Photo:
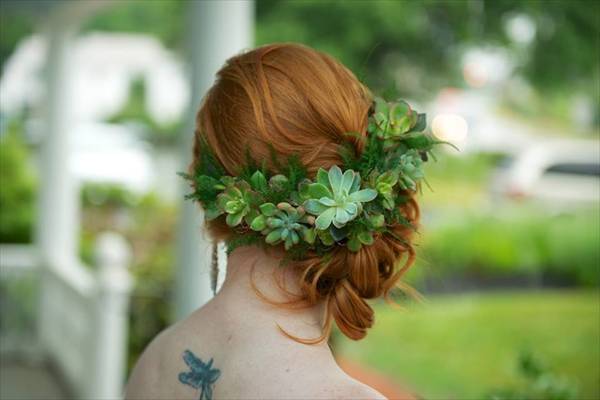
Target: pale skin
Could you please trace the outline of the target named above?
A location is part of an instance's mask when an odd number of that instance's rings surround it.
[[[213,299],[186,318],[160,333],[146,349],[136,364],[126,388],[126,399],[369,399],[386,399],[380,393],[348,376],[337,364],[326,341],[315,345],[301,344],[283,335],[277,327],[277,323],[293,335],[303,338],[313,338],[321,336],[324,304],[301,310],[289,310],[266,303],[257,297],[250,284],[250,270],[254,264],[253,280],[262,293],[273,300],[290,300],[278,288],[273,276],[274,271],[282,268],[277,258],[256,247],[240,247],[229,255],[226,279],[221,289]],[[289,267],[285,272],[286,288],[295,293],[299,292],[296,275]],[[183,356],[188,349],[186,358],[194,367],[184,361]]]

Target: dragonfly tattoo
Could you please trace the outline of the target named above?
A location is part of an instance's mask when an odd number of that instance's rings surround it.
[[[212,400],[213,386],[221,374],[220,370],[212,367],[213,361],[212,357],[206,364],[189,350],[185,350],[183,354],[183,359],[190,369],[190,372],[181,372],[178,376],[180,382],[187,385],[191,386],[196,389],[200,390],[200,395],[199,400]]]

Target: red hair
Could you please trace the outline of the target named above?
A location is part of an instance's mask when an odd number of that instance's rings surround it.
[[[320,167],[327,169],[333,165],[343,165],[339,153],[342,143],[350,142],[359,155],[365,141],[345,133],[356,132],[365,137],[372,95],[345,66],[328,55],[302,45],[285,43],[263,46],[229,59],[218,73],[216,82],[207,94],[197,116],[197,126],[195,134],[193,169],[202,156],[200,143],[204,139],[228,173],[236,176],[249,151],[255,160],[266,160],[271,171],[278,172],[276,166],[270,164],[272,149],[283,158],[297,154],[312,179]],[[374,321],[373,310],[365,300],[382,296],[389,301],[389,293],[413,262],[415,254],[411,241],[413,230],[403,225],[387,226],[391,233],[376,234],[374,243],[355,253],[344,247],[335,247],[327,261],[310,252],[305,259],[288,265],[300,273],[301,296],[292,296],[288,302],[275,303],[266,298],[257,290],[257,294],[266,301],[288,308],[313,306],[324,300],[327,304],[323,335],[315,339],[301,339],[282,332],[298,341],[309,344],[320,342],[328,337],[334,320],[342,333],[355,340],[363,338]],[[408,200],[399,210],[415,227],[419,219],[419,208],[411,192],[406,192]],[[231,231],[221,218],[209,222],[209,228],[216,240],[227,240]]]

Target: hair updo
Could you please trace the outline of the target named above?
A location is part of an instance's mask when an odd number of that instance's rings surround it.
[[[343,165],[339,152],[343,143],[350,142],[359,155],[364,144],[358,137],[344,134],[352,131],[366,137],[367,124],[373,96],[346,67],[332,57],[303,45],[286,43],[263,46],[229,59],[218,73],[216,82],[206,95],[197,116],[197,125],[194,142],[194,158],[191,168],[195,167],[201,157],[201,141],[205,140],[229,175],[236,176],[248,153],[256,160],[266,160],[268,169],[275,173],[279,172],[269,161],[273,152],[284,159],[292,155],[298,156],[312,179],[320,167],[327,169],[334,165]],[[375,233],[373,245],[363,246],[359,252],[351,252],[344,246],[337,246],[327,259],[309,253],[303,261],[295,261],[288,266],[296,269],[300,274],[301,297],[289,302],[275,303],[285,307],[312,306],[326,300],[326,315],[323,335],[315,339],[300,339],[284,333],[298,341],[309,344],[320,342],[328,337],[334,320],[341,331],[350,338],[356,340],[363,338],[374,321],[373,310],[365,300],[382,296],[389,301],[389,293],[413,262],[415,255],[410,239],[413,231],[409,226],[387,226],[391,233]],[[406,191],[405,195],[409,200],[401,206],[400,213],[414,226],[418,225],[419,209],[412,192]],[[231,231],[220,218],[209,222],[209,228],[216,240],[226,240]]]

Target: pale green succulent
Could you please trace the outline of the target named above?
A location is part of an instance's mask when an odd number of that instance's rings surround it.
[[[255,196],[254,192],[252,192],[250,185],[244,181],[240,181],[233,184],[229,184],[223,192],[217,196],[217,204],[220,209],[227,214],[226,221],[227,225],[233,227],[238,225],[242,222],[243,218],[251,212],[251,206]]]
[[[401,156],[397,168],[399,172],[399,183],[402,188],[407,189],[416,190],[416,185],[418,181],[424,178],[424,172],[422,167],[423,161],[418,151],[411,149]]]
[[[276,206],[271,203],[265,203],[260,206],[261,214],[254,219],[250,227],[256,231],[260,231],[266,236],[265,241],[270,244],[277,244],[283,241],[286,250],[298,243],[302,239],[310,243],[314,243],[315,235],[314,230],[307,226],[314,222],[314,217],[307,215],[305,211],[302,207],[294,207],[288,203],[282,202]]]
[[[315,220],[315,225],[318,230],[324,230],[329,228],[331,224],[338,228],[342,227],[350,221],[356,218],[362,211],[362,203],[368,202],[372,200],[377,196],[377,192],[372,189],[360,189],[361,183],[360,175],[352,170],[347,170],[342,174],[341,169],[337,166],[332,166],[327,173],[324,169],[319,169],[317,176],[317,182],[309,185],[305,188],[306,193],[310,198],[304,202],[304,207],[308,213],[319,216]]]

